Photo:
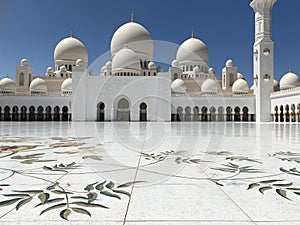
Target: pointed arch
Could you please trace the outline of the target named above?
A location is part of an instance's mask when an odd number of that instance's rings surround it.
[[[221,105],[219,108],[218,106],[218,121],[224,121],[224,109]]]
[[[35,121],[35,107],[34,106],[30,106],[29,111],[29,121]]]
[[[60,121],[60,107],[59,106],[55,106],[54,108],[54,112],[53,119],[55,121]]]
[[[19,109],[18,106],[13,106],[12,111],[12,120],[14,121],[18,121],[19,119],[19,111],[18,113]]]
[[[240,115],[240,106],[239,108],[238,106],[234,108],[234,121],[236,121],[236,122],[241,120]]]
[[[97,106],[97,121],[104,121],[105,119],[105,104],[103,102],[99,102]]]
[[[140,116],[139,120],[142,121],[147,121],[147,104],[144,102],[142,102],[139,107],[140,109]]]

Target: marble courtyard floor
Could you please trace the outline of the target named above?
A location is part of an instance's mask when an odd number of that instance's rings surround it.
[[[32,225],[48,224],[117,225],[121,224],[132,225],[190,225],[194,224],[209,225],[275,225],[300,224],[300,127],[296,124],[275,124],[257,125],[253,123],[201,123],[195,122],[173,123],[140,123],[134,122],[104,123],[0,122],[0,225],[13,225],[17,224]]]

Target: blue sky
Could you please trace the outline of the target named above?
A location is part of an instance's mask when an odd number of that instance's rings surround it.
[[[0,78],[5,77],[8,73],[11,78],[15,78],[15,68],[22,58],[28,58],[35,71],[35,75],[44,75],[47,67],[54,65],[53,58],[53,52],[56,45],[60,40],[70,35],[70,30],[74,30],[74,35],[84,43],[88,50],[90,63],[109,50],[111,37],[117,28],[130,20],[132,9],[135,13],[135,20],[147,28],[151,34],[153,39],[173,42],[179,44],[191,36],[191,31],[195,30],[195,36],[207,44],[210,55],[209,67],[214,67],[218,77],[227,59],[231,58],[238,67],[240,72],[244,74],[247,80],[252,84],[252,51],[254,27],[254,14],[249,5],[250,0],[188,0],[182,1],[166,0],[162,1],[154,0],[150,1],[132,0],[105,1],[93,0],[80,1],[76,0],[0,0]],[[275,43],[275,78],[278,79],[290,69],[295,72],[300,74],[300,25],[300,0],[278,0],[273,11],[273,39]]]

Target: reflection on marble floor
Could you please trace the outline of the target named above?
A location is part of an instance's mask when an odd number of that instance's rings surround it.
[[[1,122],[0,127],[0,224],[58,224],[68,220],[70,224],[270,224],[300,224],[300,216],[298,212],[300,204],[300,143],[299,126],[291,124],[281,124],[257,125],[253,123],[125,123],[28,123]]]

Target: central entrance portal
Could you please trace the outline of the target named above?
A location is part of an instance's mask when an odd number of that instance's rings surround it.
[[[129,103],[127,99],[123,98],[119,100],[117,106],[117,120],[120,121],[130,121],[130,112]]]

